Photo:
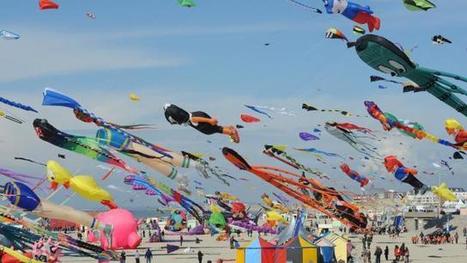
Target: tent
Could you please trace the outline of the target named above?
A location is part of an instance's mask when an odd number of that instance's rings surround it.
[[[286,249],[286,260],[288,261],[283,261],[284,263],[289,262],[300,263],[298,262],[309,263],[318,263],[318,247],[300,236],[299,236],[287,242],[284,246]]]
[[[341,260],[345,263],[347,262],[347,243],[348,239],[332,232],[330,232],[326,234],[321,238],[324,238],[331,242],[334,246],[334,253],[337,261]]]
[[[253,241],[246,247],[237,249],[236,263],[286,263],[290,262],[297,263],[318,263],[318,247],[300,236],[292,239],[281,246],[276,246],[260,238]]]
[[[335,262],[334,259],[335,258],[334,253],[334,244],[330,242],[330,241],[323,237],[316,239],[313,243],[319,247],[318,263],[330,263]]]
[[[285,252],[282,248],[277,248],[272,244],[261,238],[257,238],[250,243],[247,247],[238,248],[237,250],[236,263],[280,263],[285,262]]]

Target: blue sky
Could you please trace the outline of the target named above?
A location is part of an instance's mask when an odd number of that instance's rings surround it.
[[[397,85],[383,91],[368,82],[368,76],[376,73],[359,59],[354,50],[346,48],[343,41],[324,39],[324,32],[330,27],[337,27],[353,40],[357,37],[352,34],[353,22],[339,15],[314,14],[285,0],[225,1],[197,1],[198,7],[191,9],[180,8],[175,0],[139,1],[130,4],[126,1],[56,1],[62,5],[59,10],[39,11],[35,1],[12,1],[3,4],[0,12],[3,29],[21,34],[21,40],[0,42],[2,52],[0,86],[2,96],[33,105],[41,112],[37,115],[7,109],[29,122],[20,126],[1,120],[0,130],[2,167],[43,176],[42,169],[13,161],[11,157],[19,155],[45,160],[65,152],[36,138],[30,123],[36,116],[46,118],[58,128],[78,134],[94,135],[95,127],[80,123],[65,109],[40,107],[43,87],[53,87],[74,97],[89,109],[107,119],[121,123],[154,122],[160,129],[138,133],[144,138],[177,150],[189,150],[217,156],[216,163],[238,176],[249,176],[239,172],[223,160],[218,147],[232,146],[254,162],[280,165],[260,155],[261,144],[270,143],[315,147],[348,155],[359,156],[349,147],[324,133],[321,141],[308,145],[298,139],[298,132],[308,130],[327,120],[348,121],[378,130],[378,124],[371,119],[345,118],[331,114],[307,113],[300,110],[301,103],[306,102],[322,107],[346,109],[356,113],[364,113],[363,100],[374,99],[383,109],[403,118],[418,121],[429,131],[441,137],[447,137],[442,127],[445,118],[454,117],[465,123],[465,118],[427,93],[403,94]],[[377,1],[357,1],[362,4],[369,4],[382,21],[382,29],[377,33],[407,48],[418,46],[411,55],[414,60],[426,67],[467,75],[467,46],[465,0],[436,1],[438,8],[425,12],[408,12],[399,1],[381,0]],[[250,126],[241,131],[242,143],[234,146],[221,136],[207,137],[185,127],[170,127],[162,117],[162,104],[172,102],[191,110],[203,110],[217,117],[222,124],[238,123],[240,113],[248,113],[243,104],[252,104],[285,107],[296,113],[295,117],[277,116],[272,120],[264,120],[263,125]],[[462,177],[466,172],[465,163],[452,163],[456,170],[456,176],[447,175],[444,170],[434,168],[431,163],[447,158],[452,152],[440,145],[394,136],[390,142],[379,146],[382,152],[405,156],[414,164],[436,172],[450,185],[467,187]],[[257,200],[262,191],[272,191],[264,183],[250,176],[251,182],[257,189],[255,194],[242,187],[227,188],[214,180],[205,182],[207,189],[231,191],[251,201]],[[65,165],[82,173],[99,174],[98,163],[72,153],[67,153]],[[334,181],[326,184],[348,185],[352,182],[339,173],[314,161],[308,156],[291,151],[293,155],[310,165],[318,167],[332,176]],[[409,189],[395,182],[388,183],[391,176],[374,164],[374,171],[360,166],[359,161],[352,165],[362,173],[378,173],[387,177],[386,181],[375,180],[375,186],[405,190]],[[453,41],[452,45],[433,45],[430,38],[439,33]],[[131,206],[126,194],[115,191],[116,200],[126,206]],[[143,97],[139,104],[131,103],[127,97],[132,91]],[[94,206],[75,197],[70,204],[86,208]],[[436,184],[439,178],[420,175],[421,179],[429,184]],[[109,182],[127,190],[117,175]],[[93,21],[84,15],[90,10],[97,15]],[[182,171],[187,175],[199,179],[193,171]],[[312,1],[316,7],[321,7],[321,1]],[[207,144],[206,139],[212,139],[214,144]]]

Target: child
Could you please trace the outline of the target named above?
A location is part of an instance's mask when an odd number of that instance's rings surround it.
[[[218,125],[218,121],[210,116],[206,113],[201,111],[197,111],[189,113],[186,111],[173,104],[165,104],[164,107],[164,114],[168,122],[172,124],[188,125],[205,134],[210,135],[215,133],[219,133],[228,135],[235,143],[239,143],[240,139],[236,128],[232,126],[228,126],[224,127]]]

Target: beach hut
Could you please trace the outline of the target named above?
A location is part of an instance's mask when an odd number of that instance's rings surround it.
[[[254,240],[246,247],[237,249],[236,263],[287,263],[291,262],[296,263],[318,263],[318,247],[300,236],[298,236],[279,246],[276,246],[260,238]]]
[[[335,258],[334,253],[334,244],[330,242],[330,241],[323,237],[315,240],[313,243],[319,247],[318,262],[319,263],[330,263],[335,262],[334,259]]]
[[[257,238],[250,243],[247,247],[242,247],[237,249],[236,263],[280,263],[285,262],[285,253],[284,249],[277,248],[272,244],[261,238]]]
[[[343,260],[343,262],[347,263],[347,243],[348,239],[335,233],[331,232],[330,232],[326,234],[322,237],[324,238],[331,242],[334,246],[334,253],[337,261],[342,260]]]
[[[283,263],[289,262],[300,263],[318,263],[318,247],[314,244],[305,239],[301,235],[285,243],[284,247],[286,251],[286,261],[283,261]]]

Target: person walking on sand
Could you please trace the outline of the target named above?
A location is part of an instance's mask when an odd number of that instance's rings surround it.
[[[404,255],[405,253],[405,258],[404,262],[407,263],[411,262],[410,261],[410,258],[409,251],[408,247],[405,248],[405,252]]]
[[[180,235],[180,246],[183,246],[183,235]]]
[[[348,240],[347,243],[346,247],[347,253],[347,261],[349,261],[353,260],[352,253],[353,249],[355,248],[351,242],[351,240]]]
[[[458,241],[459,237],[458,232],[455,232],[454,237],[456,245],[457,243],[458,245]]]
[[[135,256],[135,263],[140,263],[140,254],[138,249],[136,249],[135,254],[134,258]]]
[[[145,255],[146,263],[151,263],[152,261],[153,254],[152,253],[150,249],[148,247],[145,253]]]
[[[384,252],[386,262],[387,261],[389,260],[389,250],[388,246],[386,246]]]
[[[198,258],[198,263],[202,263],[203,258],[204,254],[199,250],[197,254]]]
[[[122,251],[120,255],[120,263],[125,263],[126,261],[126,255],[125,251]]]

